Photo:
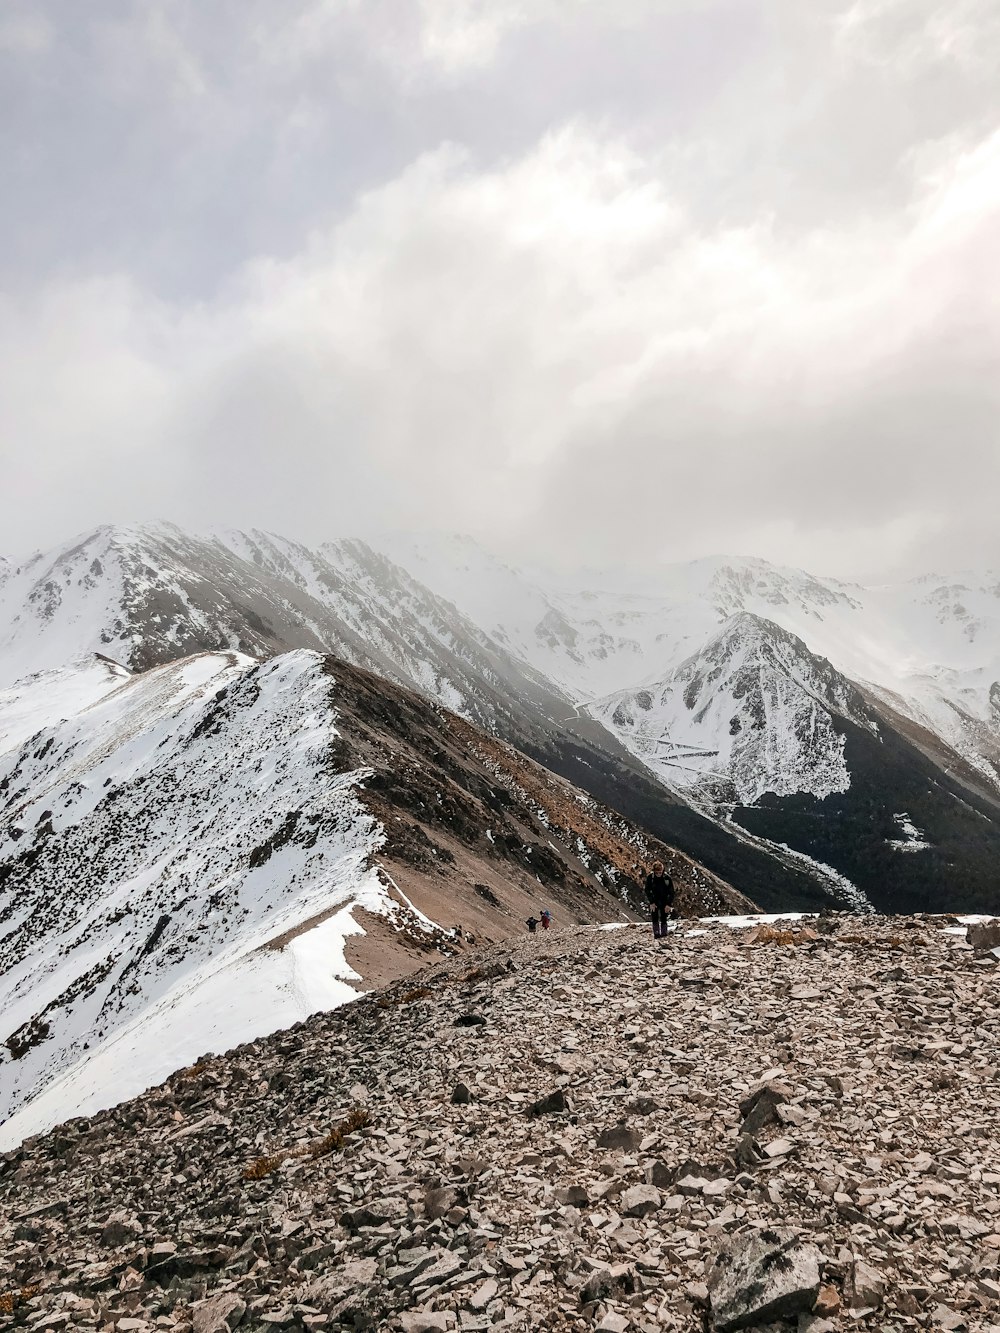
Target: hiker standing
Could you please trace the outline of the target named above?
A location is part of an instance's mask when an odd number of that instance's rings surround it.
[[[538,924],[538,920],[532,915],[527,919],[526,924],[530,934],[534,935],[536,932]]]
[[[541,913],[541,918],[540,918],[543,931],[547,931],[549,929],[552,919],[552,914],[548,909],[544,909]]]
[[[654,939],[666,938],[668,917],[672,912],[675,900],[675,888],[671,877],[666,872],[662,861],[657,860],[653,864],[651,872],[645,880],[645,892],[650,908]]]

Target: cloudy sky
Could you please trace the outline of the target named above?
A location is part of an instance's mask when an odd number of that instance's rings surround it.
[[[257,524],[311,540],[383,527],[470,531],[497,546],[582,564],[748,553],[825,572],[864,576],[1000,560],[1000,5],[990,0],[203,0],[0,0],[0,551],[16,554],[102,522],[164,517],[195,527]]]

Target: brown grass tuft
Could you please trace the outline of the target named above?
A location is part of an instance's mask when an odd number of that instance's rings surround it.
[[[205,1060],[201,1060],[195,1064],[179,1071],[176,1076],[178,1081],[187,1081],[192,1080],[198,1077],[207,1070],[209,1061]]]
[[[351,1113],[336,1125],[322,1138],[306,1145],[279,1150],[275,1153],[260,1157],[244,1169],[241,1177],[247,1181],[257,1181],[272,1173],[286,1160],[306,1157],[317,1158],[342,1149],[348,1135],[367,1126],[371,1120],[370,1112],[362,1108],[356,1108]]]
[[[21,1304],[29,1300],[38,1294],[41,1286],[37,1285],[25,1286],[0,1294],[0,1314],[12,1315]]]
[[[796,944],[796,933],[787,929],[778,929],[769,923],[763,923],[752,931],[745,941],[749,944],[764,945],[789,946]]]

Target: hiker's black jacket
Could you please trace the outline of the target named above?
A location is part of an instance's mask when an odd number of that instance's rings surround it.
[[[645,880],[645,892],[648,900],[653,907],[672,907],[675,900],[675,891],[672,879],[668,874],[664,873],[663,875],[657,876],[650,874]]]

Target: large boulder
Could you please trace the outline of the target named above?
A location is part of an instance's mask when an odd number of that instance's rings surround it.
[[[969,924],[967,928],[967,941],[977,953],[986,953],[1000,946],[1000,919],[977,923]]]
[[[721,1333],[742,1329],[811,1311],[820,1289],[820,1253],[816,1247],[801,1241],[796,1231],[787,1227],[759,1231],[749,1230],[728,1238],[716,1253],[707,1276],[710,1305],[715,1328]]]

